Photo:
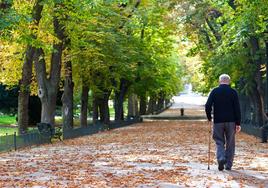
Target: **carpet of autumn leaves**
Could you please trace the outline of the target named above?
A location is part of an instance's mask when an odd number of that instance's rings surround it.
[[[268,187],[268,144],[260,144],[259,140],[254,137],[241,133],[237,134],[237,144],[235,161],[234,166],[232,171],[228,171],[218,172],[215,157],[215,147],[213,141],[211,153],[212,159],[211,169],[207,171],[208,151],[208,124],[204,121],[151,121],[137,124],[127,127],[108,131],[97,134],[41,146],[18,151],[0,154],[0,187],[68,187],[72,188],[77,187],[147,187],[242,187]]]

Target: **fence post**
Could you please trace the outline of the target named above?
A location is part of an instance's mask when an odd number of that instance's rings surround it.
[[[14,132],[14,146],[15,152],[17,149],[16,136],[16,132]]]
[[[181,108],[180,110],[181,116],[184,116],[184,108]]]
[[[261,143],[267,143],[268,131],[268,125],[266,125],[262,127],[261,130],[261,141],[262,139]]]
[[[6,138],[5,136],[6,140],[6,146],[8,146],[8,133],[6,133]]]

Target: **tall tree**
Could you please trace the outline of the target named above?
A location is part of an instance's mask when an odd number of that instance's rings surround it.
[[[246,84],[240,89],[240,93],[248,95],[252,95],[252,104],[254,104],[254,113],[256,117],[256,123],[261,127],[266,119],[263,96],[264,92],[263,85],[263,74],[260,68],[264,65],[262,52],[263,48],[262,42],[263,32],[266,28],[267,23],[264,21],[267,16],[265,9],[268,5],[263,0],[251,1],[246,0],[228,1],[220,1],[216,2],[204,0],[200,1],[193,1],[190,3],[181,3],[181,6],[187,7],[189,11],[184,13],[184,17],[180,21],[185,24],[185,30],[188,34],[190,40],[195,40],[197,45],[191,50],[191,54],[199,54],[204,61],[202,70],[204,71],[205,75],[206,84],[204,88],[209,89],[217,84],[216,81],[218,76],[223,72],[228,73],[232,76],[234,85],[238,86],[239,81],[243,79]]]
[[[59,87],[62,59],[62,55],[65,36],[64,34],[63,25],[60,23],[58,15],[55,13],[59,13],[62,3],[55,3],[54,8],[55,11],[53,17],[53,23],[54,31],[56,36],[59,41],[54,41],[52,55],[51,53],[50,68],[50,73],[47,75],[45,55],[44,50],[41,48],[36,49],[35,57],[34,58],[34,62],[36,73],[37,80],[38,84],[38,95],[42,103],[41,122],[50,124],[54,127],[56,104],[56,100]]]
[[[35,47],[30,44],[26,46],[26,48],[23,66],[22,69],[22,77],[19,83],[20,91],[19,89],[18,106],[18,119],[19,133],[23,133],[26,132],[28,126],[29,120],[28,122],[29,116],[28,118],[29,102],[29,98],[31,90],[30,91],[30,86],[32,79],[32,74],[33,58],[35,51]],[[34,28],[38,27],[41,17],[42,10],[43,8],[43,4],[42,0],[37,0],[34,6],[32,11],[33,27]],[[36,35],[34,31],[33,32],[31,36],[34,39],[36,39]]]
[[[64,70],[65,74],[64,85],[64,91],[62,97],[62,103],[63,125],[64,128],[67,129],[73,128],[73,97],[74,93],[73,91],[74,85],[72,77],[72,65],[71,61],[68,61],[64,63]]]

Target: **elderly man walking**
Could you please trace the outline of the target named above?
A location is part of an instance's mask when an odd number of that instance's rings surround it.
[[[236,91],[230,87],[230,76],[226,74],[222,74],[219,78],[219,86],[213,89],[210,94],[206,103],[205,108],[208,121],[211,121],[212,117],[211,114],[213,106],[213,118],[214,122],[213,127],[213,138],[216,144],[216,153],[218,164],[218,168],[221,172],[224,168],[227,170],[231,170],[233,163],[234,156],[235,150],[235,133],[241,131],[240,123],[241,119],[241,115],[239,102],[238,95]]]

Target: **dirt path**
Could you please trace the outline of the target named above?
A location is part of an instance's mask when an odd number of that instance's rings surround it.
[[[105,132],[91,136],[87,136],[58,143],[4,154],[0,154],[0,187],[99,187],[103,188],[108,187],[192,187],[268,187],[268,145],[259,143],[256,138],[240,133],[237,138],[237,153],[234,166],[232,171],[228,171],[218,172],[215,159],[211,166],[211,170],[207,170],[207,164],[208,126],[203,122],[199,121],[156,121],[154,122],[146,122],[115,130]],[[215,158],[214,142],[212,145],[212,158]]]

